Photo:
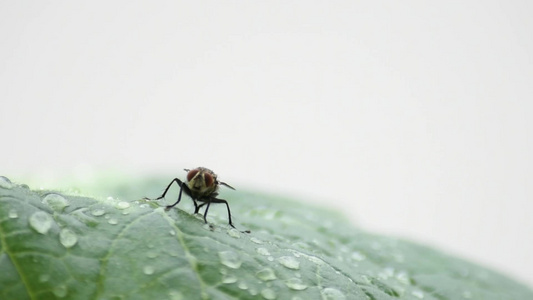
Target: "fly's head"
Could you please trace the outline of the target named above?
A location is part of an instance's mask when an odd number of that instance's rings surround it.
[[[185,169],[188,172],[187,177],[187,184],[192,193],[199,198],[211,195],[212,194],[217,191],[219,182],[217,180],[217,176],[214,172],[209,169],[201,167],[199,167],[191,170]]]

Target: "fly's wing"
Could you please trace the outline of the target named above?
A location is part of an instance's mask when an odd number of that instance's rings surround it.
[[[219,184],[227,187],[233,190],[234,190],[236,189],[231,186],[223,182],[219,182]]]

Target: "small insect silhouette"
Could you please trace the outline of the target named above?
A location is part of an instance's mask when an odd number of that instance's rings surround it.
[[[177,205],[181,200],[182,194],[183,192],[191,198],[192,198],[195,208],[194,214],[198,213],[201,207],[206,206],[206,208],[203,216],[205,224],[207,221],[207,214],[211,203],[224,203],[227,207],[229,223],[231,227],[235,228],[232,222],[230,207],[226,200],[217,198],[219,185],[222,185],[234,190],[234,188],[223,182],[217,181],[217,175],[211,170],[203,167],[199,167],[194,169],[183,169],[188,172],[187,174],[187,182],[185,183],[178,178],[174,178],[167,187],[161,196],[153,200],[159,200],[164,198],[173,183],[176,182],[180,188],[178,199],[174,204],[166,206],[166,211]],[[202,202],[199,204],[196,202]]]

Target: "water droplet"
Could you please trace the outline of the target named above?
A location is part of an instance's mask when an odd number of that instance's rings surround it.
[[[70,205],[69,201],[63,196],[58,194],[52,193],[47,195],[42,199],[42,203],[46,204],[49,207],[53,210],[59,212],[63,211],[64,208]]]
[[[241,281],[240,283],[239,281],[238,287],[243,290],[249,289],[248,288],[248,287],[246,283]]]
[[[126,209],[130,207],[130,203],[129,202],[121,201],[119,202],[114,206],[118,209],[122,209],[120,210]]]
[[[416,297],[420,299],[423,299],[424,298],[424,294],[423,292],[419,290],[416,290],[411,293],[411,294]]]
[[[277,278],[273,270],[269,268],[265,268],[257,272],[256,275],[258,278],[264,281],[268,281],[277,279]]]
[[[180,292],[176,290],[170,290],[168,294],[170,300],[183,300],[184,298],[183,294]]]
[[[148,204],[141,204],[139,207],[143,209],[146,208],[150,207],[149,206]]]
[[[287,280],[286,279],[285,283],[288,287],[294,290],[303,290],[307,288],[307,285],[304,284],[301,279],[297,278],[291,278]]]
[[[94,216],[101,216],[105,214],[106,213],[105,210],[101,209],[94,209],[96,210],[92,210],[91,213]]]
[[[222,282],[226,284],[234,283],[238,281],[237,277],[236,277],[232,275],[228,275],[224,277],[223,276]]]
[[[14,219],[18,218],[18,214],[16,210],[15,209],[11,209],[8,214],[9,218]]]
[[[114,218],[110,218],[108,221],[109,224],[114,225],[118,224],[118,220]]]
[[[149,265],[145,266],[144,265],[143,272],[143,273],[147,275],[151,275],[153,274],[155,270],[154,267],[153,267]]]
[[[215,229],[215,227],[211,224],[205,224],[201,227],[205,230],[208,231],[214,231]]]
[[[39,282],[46,282],[50,279],[50,275],[48,274],[41,274],[39,277]]]
[[[242,262],[239,257],[237,253],[233,251],[222,251],[218,253],[222,264],[228,267],[233,269],[237,269],[241,266]]]
[[[258,294],[258,291],[256,289],[252,288],[250,288],[249,291],[250,295],[254,296]]]
[[[310,255],[304,255],[306,254],[302,255],[308,260],[318,265],[323,265],[326,263],[323,260],[317,257]]]
[[[398,281],[406,285],[410,285],[411,282],[410,281],[409,275],[404,271],[402,271],[397,273],[396,278]]]
[[[11,189],[13,186],[12,182],[6,177],[4,176],[0,176],[0,188],[9,189]]]
[[[267,256],[271,254],[270,253],[268,249],[261,247],[257,248],[256,247],[256,252],[262,255],[263,255]]]
[[[67,228],[65,228],[61,230],[59,235],[60,241],[60,242],[64,247],[69,248],[73,247],[77,242],[78,240],[77,235],[71,230]]]
[[[351,256],[353,260],[358,261],[362,261],[367,258],[366,257],[366,256],[360,252],[356,251],[354,252],[353,252]]]
[[[176,234],[177,233],[173,230],[170,230],[169,232],[171,236],[175,236]]]
[[[267,259],[267,260],[271,262],[275,260],[274,259],[272,256],[268,256]]]
[[[154,251],[151,251],[147,252],[146,256],[149,258],[156,258],[158,255],[158,253]]]
[[[296,250],[288,250],[292,252],[295,257],[301,257],[305,258],[310,261],[318,265],[324,265],[325,263],[323,260],[317,257],[311,255],[305,254]]]
[[[57,297],[59,298],[63,298],[67,295],[68,291],[66,286],[64,285],[58,285],[60,286],[56,286],[53,290],[53,294]]]
[[[362,275],[361,277],[362,283],[367,284],[365,285],[369,285],[372,284],[372,280],[367,276],[366,275]]]
[[[278,258],[278,262],[287,268],[296,270],[299,269],[300,262],[295,259],[294,257],[290,256],[285,256]]]
[[[255,243],[258,244],[263,244],[263,241],[260,240],[254,237],[251,237],[250,240]]]
[[[394,268],[390,267],[387,267],[380,272],[379,271],[378,277],[383,280],[386,280],[393,276],[394,276]]]
[[[227,231],[228,235],[234,238],[240,238],[241,236],[239,231],[233,228],[232,228]]]
[[[275,294],[274,290],[273,290],[269,288],[266,288],[261,291],[261,295],[264,296],[262,297],[268,300],[272,300],[276,298],[276,294]]]
[[[342,300],[346,299],[346,297],[342,292],[337,289],[333,288],[324,288],[321,292],[324,300]]]
[[[48,232],[52,225],[53,220],[52,219],[48,213],[42,211],[38,211],[36,212],[30,216],[29,221],[30,226],[39,233],[44,234]]]

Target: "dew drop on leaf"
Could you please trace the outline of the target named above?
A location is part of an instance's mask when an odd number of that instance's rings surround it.
[[[248,286],[245,282],[241,281],[240,283],[239,281],[238,287],[243,290],[249,289],[248,288]]]
[[[419,290],[416,290],[411,293],[411,294],[416,297],[420,299],[423,299],[424,298],[424,294],[423,292]]]
[[[228,235],[234,238],[240,238],[241,236],[238,230],[237,230],[233,228],[232,228],[227,231],[227,233]]]
[[[257,272],[256,275],[258,278],[264,281],[269,281],[277,279],[277,278],[274,272],[271,268],[266,268]]]
[[[410,285],[411,282],[409,276],[405,271],[400,271],[402,272],[398,272],[396,276],[396,279],[403,284],[408,285]]]
[[[109,224],[114,225],[118,224],[118,220],[114,218],[110,218],[108,221]]]
[[[365,259],[366,257],[365,255],[360,252],[356,251],[352,253],[351,258],[356,261],[361,261]]]
[[[233,251],[222,251],[218,253],[221,263],[226,266],[233,269],[237,269],[241,266],[242,262],[239,257],[237,253]]]
[[[170,230],[169,232],[171,236],[175,236],[176,232],[174,230]]]
[[[260,240],[254,237],[250,238],[251,241],[257,244],[263,244],[263,241]]]
[[[6,177],[2,176],[0,176],[0,188],[7,189],[11,189],[13,186],[12,182]]]
[[[329,288],[324,288],[321,292],[324,300],[344,300],[347,298],[346,297],[340,290],[333,288],[331,288],[327,287]]]
[[[304,254],[302,255],[308,260],[318,265],[323,265],[326,263],[323,260],[315,256]]]
[[[224,277],[223,276],[222,283],[228,284],[237,282],[238,278],[232,275],[228,275]]]
[[[51,227],[53,221],[49,214],[45,212],[41,211],[36,212],[30,216],[29,221],[30,226],[39,233],[44,234],[48,232]]]
[[[143,273],[147,275],[151,275],[153,274],[155,270],[154,267],[153,267],[149,265],[143,267]]]
[[[308,286],[303,283],[301,279],[297,278],[291,278],[285,281],[286,286],[294,290],[303,290],[307,288]]]
[[[387,267],[382,270],[382,271],[378,273],[378,277],[383,280],[386,280],[393,276],[394,276],[394,269],[391,267]]]
[[[294,257],[288,256],[283,256],[279,258],[278,257],[278,262],[287,268],[296,270],[299,269],[300,263]]]
[[[270,253],[268,249],[261,247],[257,248],[256,247],[256,252],[262,255],[263,255],[267,256],[271,254]]]
[[[52,193],[47,195],[42,199],[42,203],[46,204],[49,207],[53,210],[57,212],[61,212],[66,207],[70,205],[69,201],[63,196],[58,194]]]
[[[18,218],[18,214],[16,210],[15,209],[11,209],[8,214],[9,218],[14,219]]]
[[[130,203],[123,201],[118,202],[115,206],[118,209],[122,209],[120,210],[126,209],[130,207]]]
[[[101,209],[95,209],[91,211],[91,214],[94,216],[101,216],[105,214],[106,213],[105,210]]]
[[[274,291],[275,290],[273,290],[269,288],[266,288],[261,291],[261,294],[265,299],[270,300],[276,299],[276,295]]]
[[[73,247],[76,244],[78,240],[77,235],[71,230],[67,228],[63,228],[60,232],[59,236],[60,242],[64,247],[69,248]]]
[[[59,285],[55,287],[52,292],[53,292],[54,295],[59,298],[63,298],[68,295],[68,290],[66,286],[64,285]]]

